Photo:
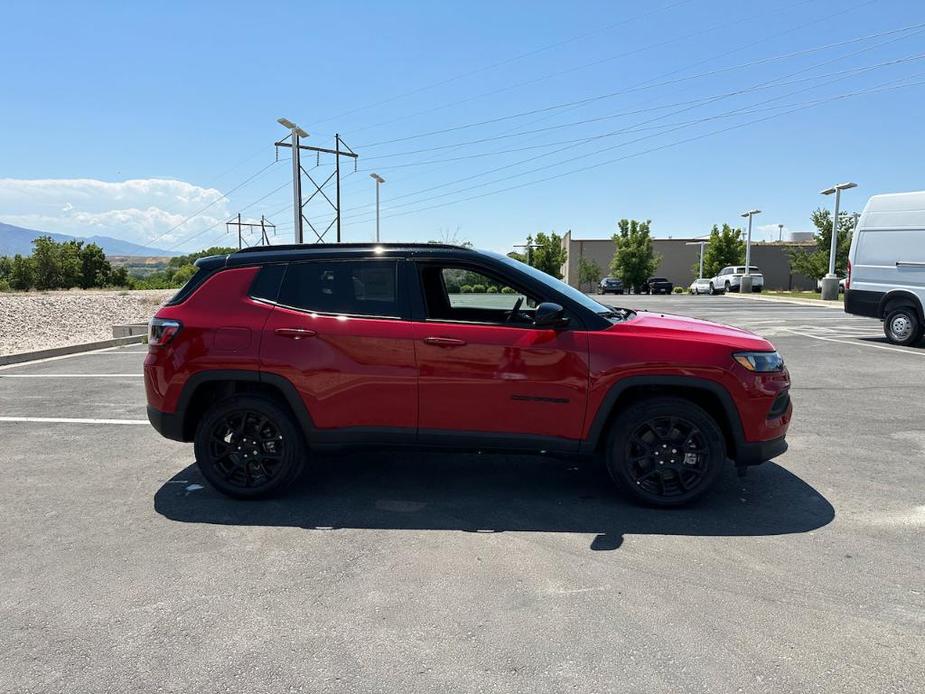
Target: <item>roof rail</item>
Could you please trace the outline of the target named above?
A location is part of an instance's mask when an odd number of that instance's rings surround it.
[[[352,242],[350,243],[317,243],[289,244],[245,247],[235,252],[234,254],[264,252],[272,252],[300,250],[305,251],[315,249],[321,250],[344,249],[356,249],[380,247],[394,249],[423,248],[441,248],[459,250],[471,250],[469,247],[444,243],[424,243],[416,242],[402,243]]]

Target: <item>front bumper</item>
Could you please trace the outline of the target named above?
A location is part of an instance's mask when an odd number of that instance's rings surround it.
[[[784,436],[766,441],[740,443],[736,448],[736,453],[734,459],[737,466],[746,466],[757,465],[783,454],[789,448]]]
[[[154,428],[159,433],[166,438],[177,441],[185,441],[183,434],[183,422],[180,416],[174,413],[165,413],[149,405],[147,407],[147,414],[149,421]]]

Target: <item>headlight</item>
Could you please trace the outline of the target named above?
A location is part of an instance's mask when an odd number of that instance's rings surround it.
[[[778,352],[742,352],[733,354],[733,358],[742,366],[750,371],[757,372],[770,372],[783,370],[784,361]]]

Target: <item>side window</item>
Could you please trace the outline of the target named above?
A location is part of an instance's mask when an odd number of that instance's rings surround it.
[[[401,317],[402,313],[398,295],[397,262],[390,260],[319,260],[290,264],[279,294],[279,303],[296,308],[323,313],[383,317]]]
[[[523,308],[535,308],[536,302],[529,297],[508,286],[504,282],[474,271],[457,268],[443,268],[441,272],[449,303],[452,308],[465,307],[491,309],[510,309],[517,298],[523,298]]]
[[[529,295],[508,284],[500,277],[463,266],[449,266],[427,263],[420,265],[420,275],[428,319],[472,323],[506,324],[515,327],[525,327],[532,324],[536,306],[539,302],[538,297]]]

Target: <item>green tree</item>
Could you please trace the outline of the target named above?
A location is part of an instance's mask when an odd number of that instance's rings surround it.
[[[792,270],[813,279],[819,279],[828,273],[829,258],[833,229],[832,216],[830,210],[818,208],[810,215],[817,232],[815,236],[816,250],[810,251],[796,249],[790,252],[790,264]],[[835,267],[837,273],[843,276],[846,270],[852,235],[857,219],[856,215],[841,211],[839,217]]]
[[[600,282],[603,272],[602,268],[595,260],[582,257],[580,257],[578,263],[579,285],[580,287],[587,283],[589,291],[593,289],[594,285]]]
[[[22,291],[26,291],[30,289],[34,286],[34,278],[35,274],[34,265],[34,260],[30,257],[24,257],[17,253],[12,259],[9,280],[10,287],[15,290]]]
[[[112,272],[112,268],[101,247],[93,243],[80,247],[78,252],[81,265],[79,284],[80,288],[102,287],[109,284]]]
[[[109,282],[111,285],[119,287],[128,287],[132,286],[132,278],[129,277],[127,269],[123,266],[118,267],[113,269],[110,275]]]
[[[721,229],[715,225],[712,227],[709,240],[704,249],[703,277],[712,278],[724,267],[730,265],[739,265],[745,262],[745,243],[742,230],[738,228],[732,228],[727,224],[723,224]]]
[[[654,273],[661,259],[654,251],[650,234],[650,220],[642,221],[623,219],[618,222],[618,232],[612,236],[616,246],[616,251],[611,262],[610,270],[614,276],[622,278],[626,287],[637,288]]]
[[[180,267],[173,275],[172,280],[175,285],[180,286],[186,283],[196,272],[196,267],[191,264],[187,264]]]
[[[530,265],[558,279],[562,278],[561,268],[567,260],[567,251],[562,242],[562,238],[554,232],[548,234],[541,232],[536,235],[535,241],[531,244],[528,237],[528,244],[534,246]]]

